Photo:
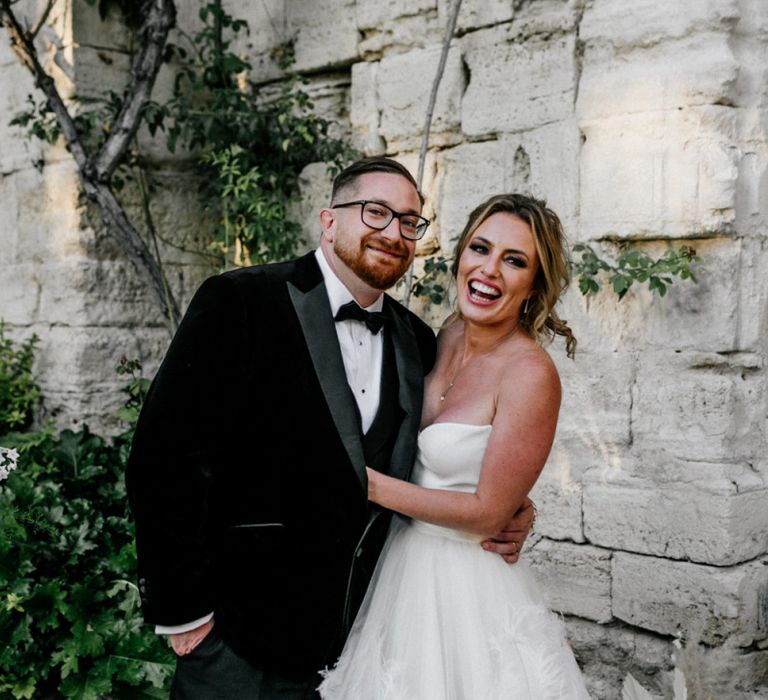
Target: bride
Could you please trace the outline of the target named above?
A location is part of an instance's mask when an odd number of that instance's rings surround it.
[[[403,516],[394,520],[366,597],[336,667],[327,674],[318,691],[327,700],[514,700],[580,699],[589,698],[559,618],[547,610],[537,583],[524,560],[511,567],[476,544],[501,529],[523,502],[545,465],[555,433],[561,397],[558,370],[539,342],[557,335],[564,336],[567,354],[572,357],[577,343],[568,325],[558,318],[554,308],[569,279],[561,221],[542,201],[514,194],[493,196],[472,212],[457,245],[452,271],[457,283],[457,312],[446,321],[440,333],[437,363],[427,379],[418,454],[411,484],[368,469],[370,500]]]

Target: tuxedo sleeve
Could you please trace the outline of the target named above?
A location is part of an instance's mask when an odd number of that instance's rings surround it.
[[[182,321],[148,393],[138,423],[126,472],[128,498],[135,520],[139,582],[144,617],[148,622],[166,626],[180,625],[204,616],[214,610],[210,558],[211,529],[209,499],[216,473],[228,459],[228,446],[235,442],[231,417],[236,414],[237,378],[245,348],[245,309],[230,278],[226,275],[210,278],[199,289]]]

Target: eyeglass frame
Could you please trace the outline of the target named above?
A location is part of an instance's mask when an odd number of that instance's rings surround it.
[[[374,200],[357,200],[330,206],[331,209],[344,208],[357,205],[361,205],[360,214],[362,223],[375,230],[383,230],[387,228],[396,217],[400,223],[399,230],[402,237],[408,240],[417,241],[423,238],[431,222],[424,217],[410,212],[397,212],[389,206],[381,202]],[[364,217],[365,207],[369,204],[374,204],[388,210],[391,214],[391,217],[384,226],[375,226],[365,221]],[[411,237],[403,232],[401,219],[406,216],[415,217],[424,223],[416,225],[417,233],[416,237]],[[418,227],[423,226],[420,233]]]

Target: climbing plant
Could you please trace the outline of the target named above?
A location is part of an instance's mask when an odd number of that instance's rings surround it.
[[[248,83],[249,62],[232,50],[233,41],[248,30],[248,23],[227,13],[219,0],[206,3],[199,9],[200,30],[191,37],[180,31],[177,44],[167,42],[168,32],[176,20],[173,0],[136,3],[129,0],[88,0],[104,17],[113,7],[122,12],[128,27],[133,31],[131,80],[123,90],[105,90],[102,97],[64,101],[38,59],[35,38],[56,0],[49,0],[33,28],[24,27],[12,11],[13,0],[0,0],[0,18],[11,36],[16,52],[35,77],[43,98],[29,97],[26,109],[14,118],[13,123],[26,129],[29,136],[52,142],[63,137],[78,166],[84,191],[101,213],[109,235],[113,235],[152,286],[173,328],[178,317],[178,307],[164,275],[158,240],[161,236],[152,219],[148,199],[153,195],[147,165],[135,134],[142,124],[153,135],[165,133],[167,149],[173,154],[181,145],[196,155],[195,166],[199,181],[201,206],[210,224],[198,253],[212,255],[217,267],[280,260],[294,255],[300,240],[300,227],[290,219],[291,208],[298,196],[299,174],[308,163],[325,162],[335,169],[354,157],[353,151],[330,133],[331,123],[314,114],[304,78],[292,72],[291,45],[284,45],[275,53],[287,77],[278,88],[259,88]],[[160,66],[164,62],[176,72],[171,96],[162,102],[149,98]],[[143,201],[140,215],[133,220],[117,196],[127,181],[135,181]]]

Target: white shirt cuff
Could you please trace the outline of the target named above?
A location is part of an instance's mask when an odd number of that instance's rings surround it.
[[[180,625],[173,626],[159,625],[155,625],[155,633],[164,635],[179,634],[193,630],[205,624],[213,618],[213,611],[211,613],[194,621]]]

